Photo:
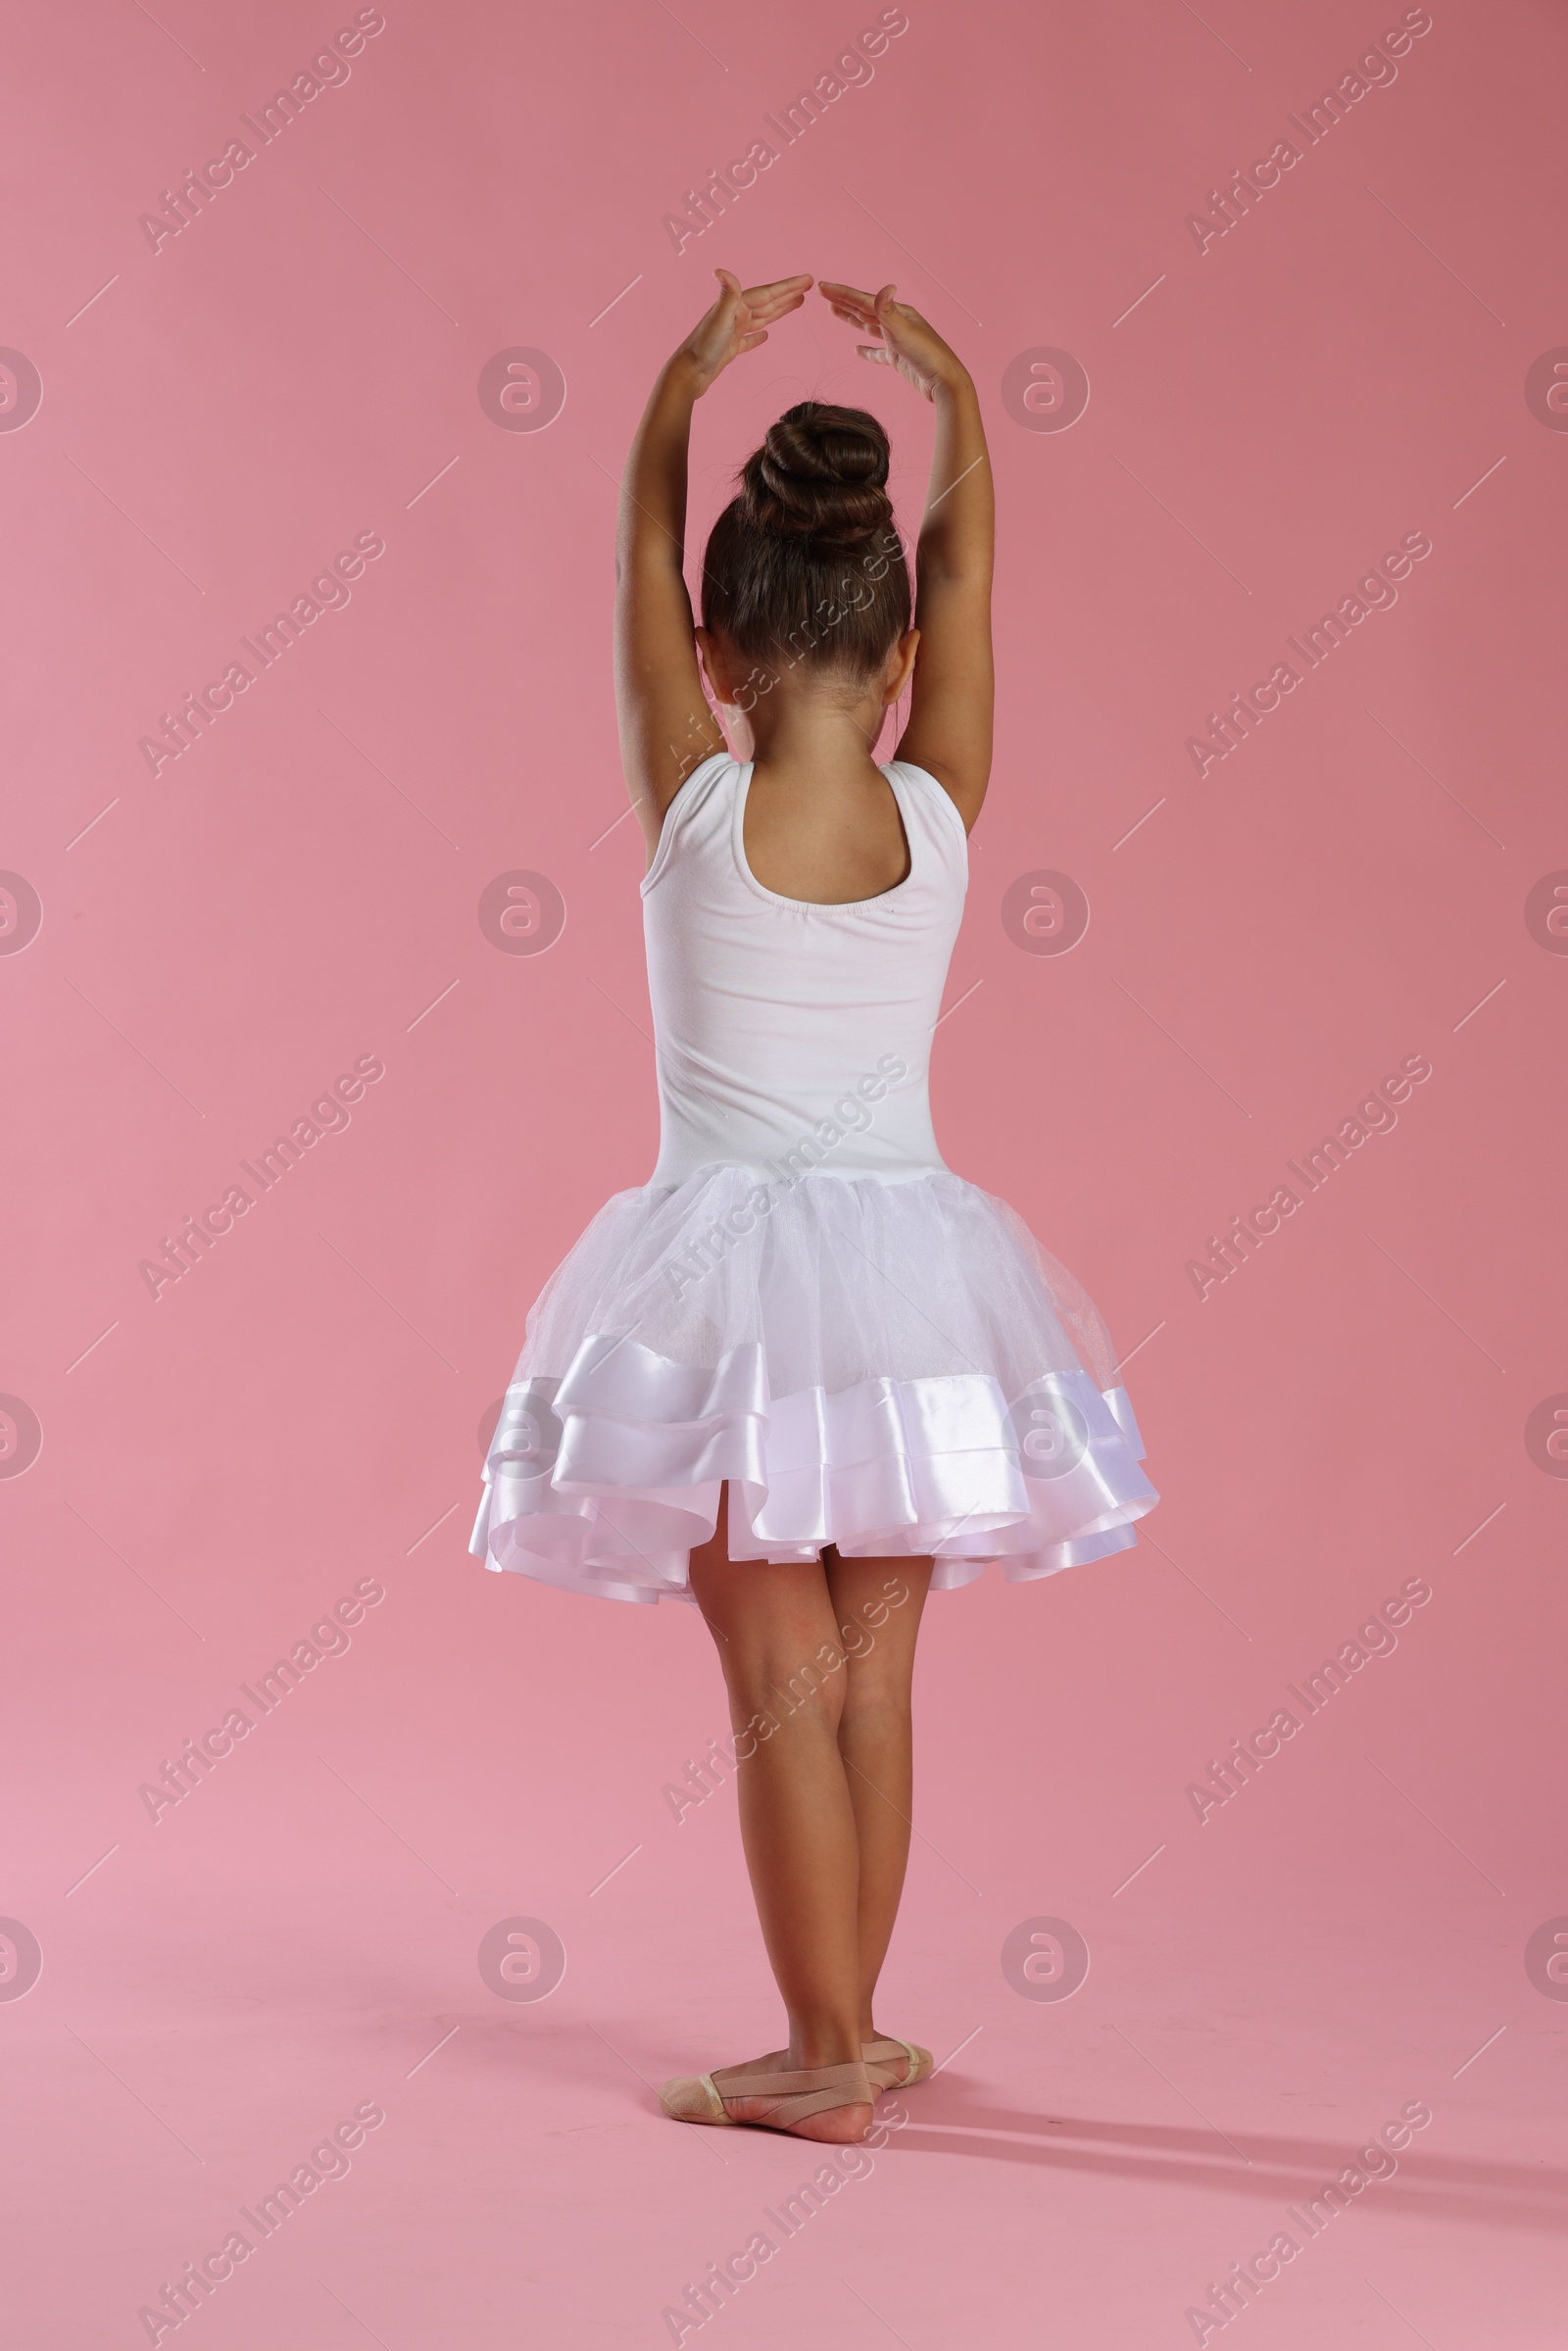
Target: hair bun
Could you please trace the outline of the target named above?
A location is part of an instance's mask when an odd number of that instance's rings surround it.
[[[886,492],[890,456],[888,437],[876,417],[861,410],[807,401],[789,410],[770,427],[763,445],[745,464],[738,502],[744,516],[754,527],[842,551],[858,549],[892,521],[892,506]]]

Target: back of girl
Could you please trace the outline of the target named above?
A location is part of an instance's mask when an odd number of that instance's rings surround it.
[[[928,1064],[991,763],[993,489],[978,398],[965,368],[925,320],[893,294],[820,285],[869,363],[894,368],[936,409],[935,451],[912,585],[888,495],[889,440],[867,411],[803,401],[774,423],[707,540],[696,627],[683,573],[688,444],[695,401],[808,295],[808,276],[745,291],[722,270],[720,298],[659,374],[625,469],[617,542],[616,685],[623,763],[650,851],[642,891],[661,1104],[661,1153],[650,1180],[604,1206],[538,1299],[489,1457],[472,1549],[490,1564],[601,1597],[696,1601],[714,1636],[728,1692],[743,1838],[764,1941],[788,2021],[785,2048],[665,2083],[660,2101],[673,2119],[849,2141],[866,2133],[876,2092],[925,2078],[931,2054],[875,2023],[872,2002],[903,1890],[912,1797],[910,1677],[926,1594],[971,1582],[993,1561],[1010,1581],[1036,1581],[1126,1548],[1154,1496],[1104,1327],[1088,1297],[1010,1210],[947,1166],[931,1124]],[[891,762],[872,757],[889,710],[908,693],[908,716]]]

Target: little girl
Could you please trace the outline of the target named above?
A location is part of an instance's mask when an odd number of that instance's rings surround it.
[[[806,274],[748,290],[721,269],[719,298],[659,374],[625,468],[618,526],[615,664],[621,754],[651,858],[641,885],[662,1120],[652,1181],[608,1201],[539,1298],[491,1450],[471,1548],[491,1566],[619,1600],[695,1599],[716,1640],[729,1695],[743,1839],[764,1941],[788,2018],[788,2048],[663,2085],[662,2109],[678,2121],[757,2125],[840,2143],[863,2136],[877,2090],[922,2080],[930,2052],[879,2032],[871,2004],[901,1896],[911,1828],[911,1665],[926,1592],[970,1583],[990,1560],[1020,1582],[1125,1549],[1155,1497],[1102,1321],[1085,1294],[1005,1206],[951,1172],[936,1148],[927,1068],[991,759],[993,485],[975,386],[950,347],[894,291],[819,286],[869,361],[893,367],[936,408],[935,457],[916,555],[916,604],[887,493],[889,441],[869,413],[806,400],[775,421],[709,536],[696,629],[683,576],[688,449],[694,402],[807,296]],[[907,688],[910,714],[887,765],[872,760],[884,717]],[[704,693],[699,661],[738,753],[732,756]]]

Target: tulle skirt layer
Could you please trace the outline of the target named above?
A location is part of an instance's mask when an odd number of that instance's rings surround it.
[[[811,1173],[790,1182],[715,1164],[677,1186],[625,1191],[606,1203],[537,1300],[484,1469],[485,1489],[469,1548],[489,1564],[572,1590],[637,1602],[688,1597],[688,1551],[713,1535],[722,1484],[729,1481],[728,1548],[731,1559],[812,1560],[830,1543],[846,1556],[933,1556],[933,1590],[969,1583],[992,1561],[1012,1581],[1036,1579],[1133,1545],[1132,1523],[1158,1499],[1140,1467],[1143,1446],[1102,1319],[1088,1297],[1005,1204],[945,1170],[895,1179]]]

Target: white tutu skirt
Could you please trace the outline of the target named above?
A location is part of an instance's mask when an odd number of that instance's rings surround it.
[[[830,1543],[846,1556],[933,1556],[933,1590],[970,1583],[994,1560],[1010,1581],[1034,1580],[1133,1545],[1132,1524],[1158,1499],[1139,1466],[1144,1450],[1102,1321],[1088,1297],[1004,1204],[944,1169],[894,1180],[815,1173],[775,1182],[738,1166],[710,1165],[676,1187],[645,1187],[612,1197],[566,1256],[539,1298],[490,1449],[470,1550],[494,1569],[518,1571],[559,1587],[627,1601],[689,1598],[688,1552],[713,1536],[722,1482],[729,1481],[728,1546],[732,1560],[809,1561]]]

